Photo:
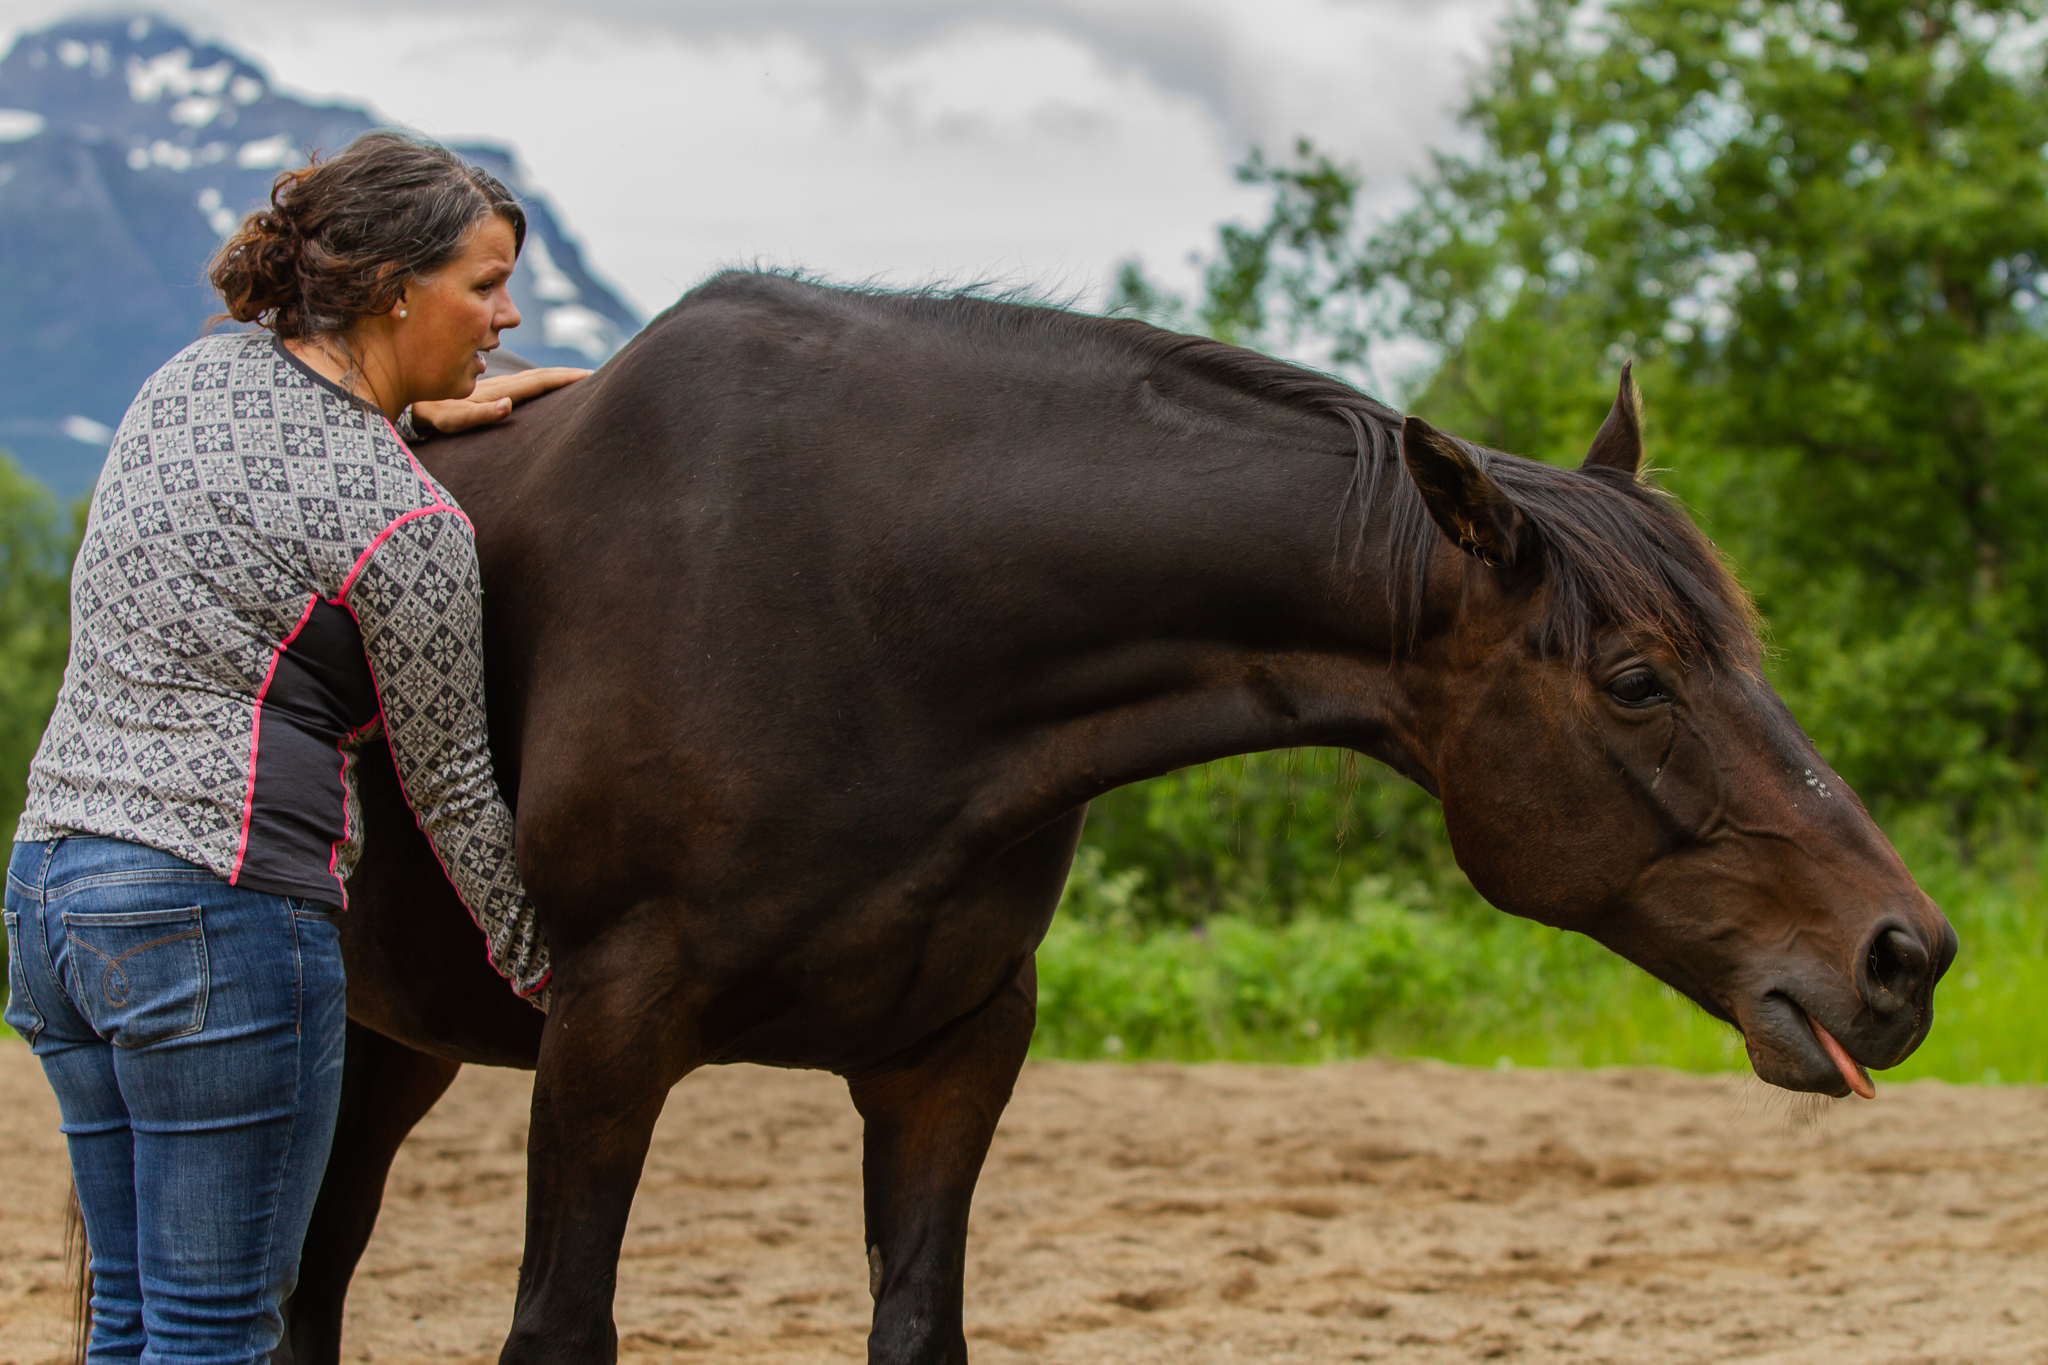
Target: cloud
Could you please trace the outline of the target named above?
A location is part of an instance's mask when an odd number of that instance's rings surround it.
[[[1110,62],[1139,71],[1161,90],[1198,101],[1233,143],[1275,145],[1307,133],[1383,165],[1420,164],[1411,147],[1442,136],[1504,12],[1507,0],[1262,0],[1255,6],[1232,0],[874,0],[856,5],[834,0],[595,0],[582,14],[698,38],[774,32],[798,36],[838,56],[925,45],[961,26],[985,23],[1069,33],[1087,43]],[[512,0],[506,11],[544,16],[557,11],[543,0]]]
[[[1173,284],[1192,285],[1188,254],[1211,243],[1217,221],[1261,214],[1264,200],[1229,173],[1251,144],[1280,149],[1304,133],[1367,173],[1369,201],[1392,204],[1433,147],[1456,137],[1452,116],[1506,0],[877,0],[583,0],[571,11],[552,0],[501,0],[487,10],[440,0],[270,0],[167,0],[168,16],[245,51],[298,91],[356,100],[436,136],[513,142],[603,268],[645,308],[659,308],[716,265],[754,259],[899,282],[985,276],[1067,293],[1099,290],[1119,259],[1137,255]],[[1,0],[0,28],[45,22],[63,11],[40,0]]]

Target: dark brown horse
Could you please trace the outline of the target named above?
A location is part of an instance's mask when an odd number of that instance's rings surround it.
[[[365,764],[368,849],[344,921],[352,1019],[343,1117],[291,1312],[287,1349],[303,1365],[337,1359],[342,1300],[397,1144],[465,1062],[535,1068],[526,1244],[506,1362],[611,1360],[617,1254],[652,1128],[675,1082],[705,1063],[748,1061],[841,1073],[866,1124],[864,1170],[875,1361],[959,1361],[968,1203],[1034,1026],[1034,964],[1091,798],[1116,786],[1223,755],[1298,745],[1345,746],[1380,759],[1440,796],[1461,866],[1500,909],[1591,934],[1740,1029],[1758,1074],[1788,1088],[1839,1095],[1918,1045],[1955,940],[1944,919],[1760,676],[1744,599],[1684,515],[1637,479],[1642,440],[1630,381],[1580,470],[1558,470],[1458,443],[1331,380],[1252,353],[1135,324],[967,298],[851,292],[758,275],[724,275],[692,293],[593,377],[481,435],[427,447],[427,460],[475,518],[487,590],[490,695],[500,776],[517,810],[520,865],[555,949],[554,1004],[544,1023],[494,977],[384,764]]]

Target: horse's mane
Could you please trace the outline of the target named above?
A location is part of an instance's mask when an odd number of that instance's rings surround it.
[[[1458,440],[1533,525],[1542,556],[1548,604],[1540,635],[1545,650],[1585,664],[1604,628],[1665,642],[1689,662],[1751,666],[1760,654],[1753,605],[1715,549],[1671,496],[1647,481],[1604,467],[1563,468]],[[1354,526],[1348,551],[1354,559],[1364,551],[1366,529],[1384,501],[1387,531],[1383,551],[1391,600],[1412,627],[1419,616],[1428,562],[1441,534],[1400,462],[1402,415],[1334,376],[1212,339],[1175,334],[1129,320],[1067,315],[1079,324],[1116,330],[1140,354],[1157,364],[1178,366],[1248,396],[1297,411],[1329,413],[1350,425],[1358,462],[1339,521]]]
[[[1547,605],[1539,640],[1544,651],[1585,665],[1607,629],[1666,643],[1691,665],[1753,667],[1760,654],[1753,606],[1712,545],[1668,493],[1640,479],[1606,467],[1561,468],[1460,440],[1460,444],[1515,504],[1533,528],[1541,553]],[[788,275],[730,273],[714,277],[690,296],[746,291],[755,294],[817,289],[844,300],[994,337],[1039,337],[1123,355],[1145,371],[1172,371],[1294,415],[1322,415],[1348,426],[1355,447],[1356,469],[1338,514],[1339,553],[1356,566],[1368,550],[1367,529],[1384,512],[1386,535],[1380,545],[1390,603],[1412,633],[1421,617],[1428,562],[1442,536],[1400,460],[1402,414],[1332,375],[1213,339],[1174,333],[1136,320],[1096,316],[975,289],[941,286],[906,291],[828,285]]]

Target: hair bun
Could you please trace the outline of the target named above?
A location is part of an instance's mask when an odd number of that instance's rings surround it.
[[[242,323],[263,322],[293,314],[300,291],[300,277],[304,242],[291,215],[277,205],[274,191],[272,208],[250,214],[220,250],[209,271],[209,278],[224,300],[227,317]]]
[[[514,198],[498,181],[436,144],[385,129],[363,134],[335,156],[277,175],[268,207],[248,216],[215,256],[207,275],[224,300],[226,318],[265,326],[284,339],[344,334],[361,317],[388,309],[409,282],[432,273],[456,258],[478,220],[494,214],[513,226],[516,251],[523,243],[525,219]]]

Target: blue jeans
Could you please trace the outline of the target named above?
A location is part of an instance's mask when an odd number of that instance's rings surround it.
[[[58,1098],[95,1273],[88,1360],[244,1364],[264,1361],[281,1336],[280,1304],[295,1285],[301,1248],[333,1136],[342,1077],[345,1008],[343,967],[331,907],[232,887],[204,869],[157,850],[112,838],[76,837],[15,845],[4,892],[9,994],[5,1021],[29,1042]]]

